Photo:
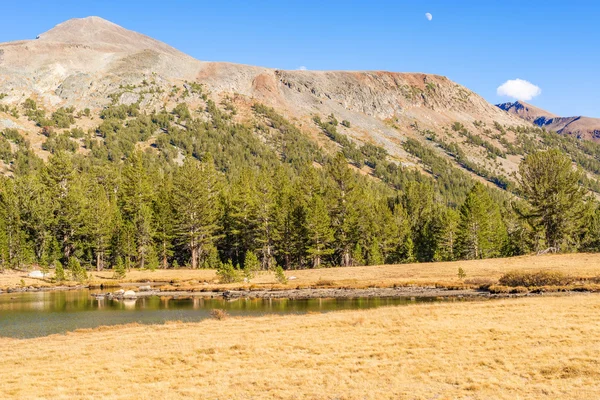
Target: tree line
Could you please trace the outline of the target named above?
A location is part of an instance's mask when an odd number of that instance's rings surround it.
[[[581,188],[582,172],[572,167],[570,159],[555,149],[527,155],[521,167],[516,198],[457,173],[442,172],[432,179],[386,161],[386,153],[370,146],[352,149],[374,167],[374,177],[358,173],[342,152],[327,155],[283,117],[262,106],[255,107],[257,122],[252,126],[233,123],[230,112],[221,110],[209,100],[204,112],[209,118],[197,118],[184,104],[171,111],[146,115],[135,108],[105,110],[99,127],[80,138],[89,154],[58,148],[46,163],[38,159],[25,142],[11,155],[13,175],[0,178],[0,268],[21,268],[33,264],[87,269],[172,268],[219,268],[224,265],[245,267],[249,259],[261,269],[289,269],[473,259],[516,255],[547,249],[555,251],[597,250],[600,245],[600,218],[595,201]],[[159,131],[156,141],[143,152],[138,144]],[[459,192],[453,191],[452,181],[460,180]]]

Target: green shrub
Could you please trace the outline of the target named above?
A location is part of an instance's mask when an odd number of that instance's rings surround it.
[[[61,262],[57,260],[54,264],[55,264],[55,278],[57,282],[61,282],[66,280],[65,273],[64,269]]]
[[[126,269],[123,260],[119,255],[116,260],[116,262],[113,273],[113,278],[116,279],[124,279],[126,276]]]
[[[191,118],[191,114],[188,107],[186,103],[179,103],[173,110],[173,114],[178,116],[180,120],[186,120]]]
[[[288,282],[288,280],[286,276],[282,267],[278,265],[279,266],[276,266],[274,270],[275,274],[275,277],[278,282],[282,284],[287,284]]]
[[[37,109],[37,105],[34,99],[28,98],[28,100],[27,98],[23,104],[24,109],[35,110]]]
[[[77,257],[70,257],[68,261],[68,268],[70,271],[74,280],[78,282],[85,282],[88,278],[87,273],[85,269],[81,264]]]
[[[218,270],[217,269],[217,274],[221,283],[234,283],[239,282],[243,280],[242,274],[240,270],[234,267],[231,260],[227,262],[222,264]]]
[[[249,250],[246,254],[244,262],[244,273],[245,277],[249,280],[255,277],[255,276],[261,267],[259,260],[255,253]]]

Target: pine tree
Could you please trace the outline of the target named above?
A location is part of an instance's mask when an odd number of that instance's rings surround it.
[[[469,193],[460,210],[460,221],[458,227],[457,244],[459,252],[464,259],[479,259],[500,256],[506,241],[506,229],[502,220],[499,207],[491,198],[486,188],[478,182]]]
[[[71,256],[68,261],[68,269],[70,270],[73,280],[80,282],[85,282],[88,278],[87,273],[85,269],[81,264],[77,257]]]
[[[373,240],[368,252],[368,265],[380,265],[384,264],[384,259],[382,255],[380,245],[378,241],[377,240]]]
[[[452,261],[458,258],[457,249],[457,231],[460,218],[460,214],[451,209],[443,209],[438,215],[437,224],[438,237],[434,260],[437,261]]]
[[[57,282],[61,282],[66,280],[65,272],[61,262],[57,259],[54,263],[55,273],[55,279]]]
[[[244,262],[244,274],[248,280],[253,279],[258,272],[261,268],[261,265],[255,253],[249,250],[246,254]]]
[[[274,267],[274,272],[276,280],[281,284],[286,284],[288,283],[288,279],[282,267],[278,265]]]
[[[201,164],[195,160],[188,158],[176,173],[174,183],[175,192],[174,203],[177,218],[176,225],[176,232],[181,241],[186,244],[191,254],[191,263],[194,270],[208,254],[208,250],[214,245],[218,228],[220,181],[211,158]]]
[[[307,244],[307,252],[310,256],[312,260],[312,268],[320,268],[323,257],[328,256],[334,253],[334,249],[331,247],[334,240],[334,233],[331,225],[331,221],[326,207],[320,196],[315,195],[312,200],[308,208],[306,220]]]
[[[433,186],[426,182],[408,182],[402,199],[402,203],[410,222],[411,239],[414,257],[419,261],[426,262],[432,261],[434,253],[431,246],[431,224],[433,219],[435,206],[434,191]]]
[[[217,271],[217,275],[221,283],[235,283],[241,281],[242,277],[239,270],[234,267],[232,261],[228,260],[227,262],[223,263]]]
[[[272,177],[268,174],[260,174],[257,179],[254,204],[256,204],[255,223],[256,228],[255,233],[255,242],[261,257],[262,270],[270,270],[273,266],[275,227],[275,203],[272,182]]]
[[[529,207],[516,209],[521,216],[534,230],[542,233],[546,247],[559,251],[574,245],[573,240],[582,230],[582,223],[587,211],[585,202],[586,190],[579,185],[584,175],[581,170],[573,168],[571,159],[558,150],[549,150],[530,154],[524,159],[519,168],[519,190]]]
[[[175,212],[173,206],[173,185],[170,176],[164,176],[159,186],[153,207],[156,225],[155,234],[161,266],[164,269],[168,268],[168,260],[173,254],[173,239],[175,235],[174,230]]]
[[[46,187],[43,183],[38,175],[26,175],[15,179],[15,188],[18,199],[21,217],[20,216],[21,228],[32,242],[35,254],[35,258],[42,264],[47,265],[52,256],[50,253],[53,240],[52,229],[54,221],[53,209],[50,205],[52,204],[52,200]]]
[[[391,250],[390,251],[389,262],[393,263],[414,262],[414,246],[413,244],[409,218],[401,202],[398,201],[393,204],[392,219],[392,225],[393,230],[389,236]]]
[[[11,268],[19,268],[23,260],[24,234],[21,221],[20,206],[14,182],[6,177],[0,180],[1,185],[0,190],[0,227],[2,231],[0,238],[2,261],[3,266],[7,265]]]
[[[49,160],[44,177],[51,197],[54,201],[50,205],[53,211],[53,229],[62,250],[64,259],[67,261],[80,245],[83,233],[83,213],[85,201],[85,197],[81,181],[84,177],[75,175],[75,168],[69,155],[63,152],[56,152]]]
[[[273,229],[272,234],[273,242],[273,246],[276,251],[276,255],[286,268],[292,268],[295,250],[294,241],[294,232],[297,228],[294,224],[294,209],[296,205],[296,196],[294,196],[294,190],[291,184],[291,178],[282,171],[275,175],[274,189],[273,189],[275,197],[273,211]]]
[[[133,228],[136,251],[137,264],[141,268],[145,268],[146,256],[152,243],[154,231],[154,225],[152,208],[153,192],[148,171],[143,164],[143,156],[139,151],[135,151],[127,161],[126,165],[123,172],[123,179],[121,197],[121,207],[124,219],[131,224]]]
[[[116,263],[114,267],[113,278],[118,280],[123,279],[126,277],[126,269],[123,260],[119,255],[116,259]]]
[[[336,252],[339,258],[341,266],[352,266],[351,252],[356,242],[354,236],[356,233],[357,211],[355,205],[354,189],[356,188],[356,177],[349,168],[346,159],[343,154],[339,153],[327,164],[327,174],[332,183],[327,194],[331,210],[332,227],[333,225],[336,248]]]
[[[86,201],[83,222],[84,220],[84,230],[87,238],[95,254],[96,264],[96,270],[101,271],[104,267],[113,227],[114,206],[102,185],[92,184],[87,191]]]
[[[224,236],[221,241],[221,247],[227,249],[225,256],[237,262],[241,261],[246,251],[251,250],[255,250],[256,246],[255,240],[256,230],[256,208],[254,190],[255,178],[250,171],[241,171],[241,174],[230,183],[228,192],[223,200],[223,206],[224,210],[221,222],[223,229]]]

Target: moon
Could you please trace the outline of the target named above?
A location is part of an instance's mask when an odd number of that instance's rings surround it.
[[[431,21],[433,17],[431,13],[426,13],[425,16],[429,22],[430,21]]]

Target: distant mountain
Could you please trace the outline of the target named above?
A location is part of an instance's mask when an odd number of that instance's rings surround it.
[[[566,134],[574,136],[578,138],[591,140],[600,141],[600,118],[592,118],[580,116],[570,117],[561,117],[526,103],[519,101],[512,103],[497,104],[499,108],[546,129],[552,131],[562,134]]]
[[[271,107],[328,154],[344,149],[349,158],[370,157],[373,147],[366,146],[361,156],[356,149],[366,145],[373,145],[383,149],[390,163],[437,178],[450,172],[506,187],[511,182],[524,155],[538,148],[544,148],[550,139],[536,126],[572,128],[586,122],[581,119],[564,121],[556,116],[522,103],[496,107],[471,90],[441,75],[376,71],[329,71],[283,70],[221,62],[200,61],[148,36],[131,31],[98,17],[68,20],[34,39],[0,44],[0,133],[9,128],[18,130],[35,154],[46,160],[59,139],[49,137],[48,123],[61,140],[60,147],[88,155],[96,141],[117,148],[106,141],[126,139],[102,133],[110,126],[110,116],[119,115],[130,118],[121,107],[135,106],[142,115],[167,114],[173,119],[176,107],[185,105],[199,122],[210,118],[206,111],[210,102],[228,113],[235,109],[234,121],[251,128],[257,137],[264,136],[266,131],[253,107],[258,103]],[[155,143],[167,141],[177,147],[177,140],[168,138],[169,125],[142,135],[138,146],[156,151]],[[94,141],[64,137],[71,128],[92,135]],[[353,162],[366,174],[375,174],[376,163]],[[0,173],[12,173],[11,161],[0,161]],[[174,148],[180,161],[189,149]],[[577,157],[582,163],[594,155],[585,154]],[[263,138],[276,152],[282,152],[267,138]],[[587,136],[600,136],[592,130],[585,130]],[[173,124],[178,130],[186,125]],[[13,152],[19,144],[11,143]]]

